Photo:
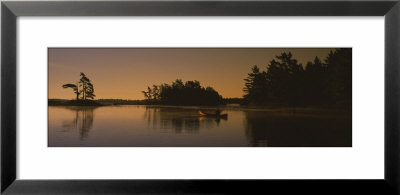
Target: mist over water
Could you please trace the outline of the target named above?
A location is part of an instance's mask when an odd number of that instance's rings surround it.
[[[215,117],[205,117],[198,114],[199,110],[213,112],[217,107],[154,106],[144,106],[129,105],[125,106],[82,107],[74,106],[49,106],[49,139],[48,146],[53,147],[68,147],[72,146],[81,147],[87,146],[100,147],[243,147],[254,146],[287,147],[339,146],[352,147],[352,132],[351,113],[343,114],[304,113],[293,111],[279,112],[263,109],[247,109],[240,107],[220,107],[223,113],[229,114],[227,118]]]

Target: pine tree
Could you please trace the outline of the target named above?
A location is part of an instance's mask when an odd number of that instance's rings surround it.
[[[93,84],[91,83],[90,79],[86,77],[86,75],[82,72],[80,73],[81,79],[80,77],[79,85],[81,88],[80,94],[81,92],[82,94],[82,99],[85,100],[90,99],[94,99],[94,97],[95,97]]]

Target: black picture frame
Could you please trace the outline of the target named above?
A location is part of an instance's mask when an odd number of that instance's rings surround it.
[[[264,194],[297,194],[301,193],[314,194],[340,194],[355,193],[398,194],[400,190],[399,180],[400,124],[399,120],[400,86],[400,5],[399,0],[377,1],[356,0],[342,1],[324,1],[320,0],[312,1],[279,1],[264,1],[25,1],[1,1],[1,174],[1,192],[5,194],[91,194],[95,193],[110,194]],[[17,46],[16,39],[18,16],[385,16],[385,160],[385,175],[383,180],[24,180],[16,179],[16,125],[16,110],[17,86],[16,79],[17,65],[16,56]]]

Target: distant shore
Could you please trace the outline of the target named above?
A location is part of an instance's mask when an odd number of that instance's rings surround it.
[[[299,106],[295,107],[285,106],[252,106],[236,104],[235,103],[231,104],[222,105],[214,106],[200,106],[192,105],[194,106],[172,105],[164,105],[150,104],[145,100],[131,100],[111,99],[89,100],[74,100],[52,99],[48,99],[48,106],[90,106],[94,107],[101,106],[109,106],[132,105],[143,105],[151,107],[177,108],[184,109],[199,109],[207,111],[208,110],[215,110],[216,108],[224,110],[236,110],[259,111],[263,111],[285,113],[290,113],[294,114],[299,113],[328,113],[332,114],[336,113],[346,113],[351,114],[351,108],[346,108],[339,106],[305,106],[303,107]]]
[[[96,106],[96,105],[100,106],[121,105],[160,105],[156,102],[147,100],[135,100],[113,99],[107,99],[85,100],[76,100],[54,99],[49,99],[48,102],[49,106]],[[221,105],[233,104],[237,104],[239,105],[243,104],[243,98],[225,98],[224,100],[224,104]],[[176,105],[179,106],[181,105]]]
[[[96,101],[92,100],[61,100],[49,99],[48,101],[48,105],[51,106],[106,106]]]

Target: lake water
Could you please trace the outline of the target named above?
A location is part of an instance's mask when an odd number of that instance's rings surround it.
[[[49,106],[49,132],[48,146],[60,147],[78,146],[127,147],[213,147],[217,146],[228,147],[268,146],[275,147],[284,147],[341,146],[352,147],[352,130],[351,113],[344,114],[340,113],[333,114],[311,113],[295,111],[278,111],[262,109],[248,109],[240,107],[221,107],[222,113],[228,113],[228,118],[202,117],[198,114],[199,110],[212,112],[215,108],[152,106],[144,106],[129,105],[125,106],[105,106],[101,107]]]

